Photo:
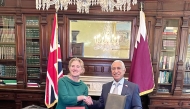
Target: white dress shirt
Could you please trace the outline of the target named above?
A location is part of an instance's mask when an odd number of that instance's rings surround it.
[[[124,82],[124,78],[123,78],[117,83],[119,83],[118,90],[118,95],[121,95],[122,90]],[[110,92],[111,94],[116,86],[115,83],[117,82],[114,80],[111,87]]]

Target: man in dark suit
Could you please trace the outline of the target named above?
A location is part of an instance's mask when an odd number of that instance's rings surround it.
[[[125,78],[124,80],[124,75],[126,71],[126,70],[125,66],[123,62],[119,60],[116,60],[112,63],[111,68],[112,76],[114,80],[114,81],[107,83],[102,86],[102,92],[100,97],[99,100],[92,100],[90,96],[88,96],[85,100],[86,104],[88,105],[90,109],[104,109],[105,107],[106,102],[108,95],[108,93],[112,93],[120,95],[126,95],[127,97],[124,109],[142,109],[141,99],[140,98],[139,93],[139,89],[138,85],[128,81]],[[116,100],[115,102],[117,102]]]

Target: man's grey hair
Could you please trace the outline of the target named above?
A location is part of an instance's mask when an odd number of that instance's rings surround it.
[[[116,60],[112,63],[111,68],[113,64],[113,63],[118,62],[122,63],[121,64],[123,69],[125,69],[125,66],[123,61],[119,60]]]

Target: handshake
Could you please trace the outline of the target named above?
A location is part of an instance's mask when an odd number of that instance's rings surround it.
[[[91,97],[89,96],[84,96],[83,99],[84,97],[83,101],[88,105],[93,105],[93,102]]]

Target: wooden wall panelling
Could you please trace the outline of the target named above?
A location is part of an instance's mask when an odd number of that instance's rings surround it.
[[[65,36],[64,38],[65,33],[64,35],[65,29],[64,27],[65,23],[63,19],[63,14],[59,14],[58,12],[57,16],[58,22],[58,35],[60,43],[60,50],[62,51],[61,54],[62,60],[64,56],[65,58],[65,53],[66,51],[64,47],[65,47],[65,42],[64,44],[65,40]],[[65,75],[65,67],[63,67],[63,72]],[[62,61],[63,63],[63,60]]]
[[[24,46],[22,45],[25,45],[24,36],[24,31],[25,31],[23,27],[23,16],[20,12],[20,14],[16,14],[16,35],[17,49],[16,62],[17,60],[16,66],[17,64],[16,70],[17,68],[16,72],[17,70],[17,84],[18,88],[24,88],[25,80],[26,82],[25,77],[26,76],[25,73],[27,72],[24,72],[25,70],[26,65],[25,67],[24,56]]]
[[[95,68],[95,66],[88,66],[88,70],[89,68],[88,72],[94,72]]]
[[[60,42],[61,46],[60,44],[61,47],[61,51],[62,59],[63,62],[66,60],[67,56],[66,54],[65,56],[65,51],[67,54],[67,46],[66,48],[67,44],[67,37],[65,36],[69,35],[67,33],[67,28],[66,30],[68,23],[67,25],[67,20],[68,20],[64,14],[62,15],[63,25],[63,30],[60,31],[63,31],[62,34],[63,35],[59,35],[63,37],[60,37],[61,44]],[[67,70],[65,69],[69,67],[67,66],[63,66],[64,70]]]
[[[28,89],[30,90],[24,89],[20,89],[22,90],[15,90],[13,91],[15,94],[16,95],[15,100],[17,108],[15,109],[20,109],[25,107],[31,105],[35,104],[36,105],[45,107],[44,101],[45,95],[44,90],[34,90]]]
[[[15,100],[16,96],[14,92],[13,94],[13,89],[5,89],[1,88],[0,91],[0,109],[15,109],[15,106],[16,108],[16,103]],[[16,109],[20,109],[21,108],[17,108]]]
[[[15,101],[16,105],[15,109],[22,109],[22,101],[20,99],[16,99]]]
[[[59,29],[60,33],[60,47],[62,52],[61,52],[63,64],[63,72],[64,74],[68,74],[67,70],[68,72],[68,61],[66,65],[65,62],[68,57],[68,51],[67,53],[68,49],[68,45],[67,40],[68,32],[67,34],[68,29],[67,31],[68,28],[67,27],[68,23],[67,25],[68,20],[66,16],[63,14],[59,14],[59,20],[63,20],[61,21],[60,22],[61,27],[62,25],[62,29]],[[61,18],[63,19],[60,19]]]
[[[127,62],[124,61],[125,66],[126,70],[125,74],[124,75],[125,77],[129,77],[130,68],[131,64],[131,61],[125,61]]]
[[[41,14],[40,27],[40,42],[41,40],[40,44],[41,42],[40,47],[40,49],[41,53],[40,51],[41,55],[40,53],[41,59],[40,57],[41,61],[41,65],[40,76],[40,80],[41,86],[39,86],[43,89],[45,89],[46,76],[47,70],[47,61],[48,51],[49,47],[48,49],[48,44],[47,44],[49,37],[48,39],[48,34],[47,27],[48,29],[47,16],[48,18],[47,14]]]
[[[9,7],[13,7],[17,6],[17,2],[20,0],[13,0],[15,1],[11,0],[3,0],[4,2],[4,6]]]
[[[95,72],[102,72],[103,71],[102,68],[104,67],[100,66],[95,66]]]
[[[18,0],[16,1],[21,1],[21,3],[20,4],[22,8],[31,8],[35,9],[36,8],[35,4],[36,6],[36,2],[33,1],[35,0]]]
[[[153,17],[148,17],[150,16],[146,17],[146,21],[147,35],[149,45],[150,53],[151,54],[153,54],[154,50],[153,52],[154,49],[154,46],[152,46],[154,42],[154,34],[155,28],[154,28],[156,23],[156,19]],[[153,55],[151,55],[152,60],[153,59]]]
[[[15,109],[16,105],[15,106],[15,101],[14,100],[10,100],[8,103],[5,99],[5,101],[1,101],[0,104],[0,109]]]
[[[163,1],[163,5],[161,6],[163,6],[163,10],[172,11],[176,12],[177,11],[183,11],[184,10],[185,0],[181,0],[181,2],[178,2],[178,0],[166,0],[168,1],[164,0],[159,0],[162,1]]]
[[[62,52],[62,59],[64,60],[62,60],[64,63],[69,56],[69,53],[68,52],[70,48],[68,48],[69,46],[68,47],[69,43],[69,38],[68,40],[69,36],[69,32],[68,34],[69,28],[68,29],[69,25],[69,23],[68,25],[69,20],[67,16],[65,15],[63,15],[63,21],[64,25],[63,26],[63,30],[60,31],[64,31],[62,33],[62,35],[60,35],[61,39],[60,37],[61,43],[60,41],[61,45],[61,51],[65,51],[63,52],[65,53]],[[64,67],[65,71],[68,67],[68,63],[67,65],[68,61]]]
[[[143,10],[146,10],[144,11],[149,10],[154,10],[153,13],[155,11],[156,13],[157,7],[157,3],[158,5],[157,1],[147,1],[149,2],[145,1],[143,2],[144,4]],[[139,6],[140,9],[140,0],[138,4]],[[152,14],[151,13],[151,15],[152,15]]]
[[[15,0],[16,2],[16,7],[21,7],[21,0]]]
[[[103,66],[103,72],[111,72],[111,66]]]
[[[190,10],[190,2],[186,1],[184,7],[184,11],[186,11]],[[186,15],[185,14],[185,16],[186,16]]]
[[[189,16],[190,14],[190,10],[189,12],[190,8],[190,1],[186,1],[184,7],[184,16]]]
[[[183,78],[184,66],[186,53],[187,49],[185,48],[187,48],[188,34],[188,22],[189,18],[187,17],[183,17],[182,22],[181,30],[180,39],[179,51],[179,55],[177,60],[178,60],[177,64],[176,79],[176,85],[174,91],[174,95],[181,95],[182,93],[183,82]]]
[[[162,16],[172,17],[177,16],[183,16],[184,13],[183,13],[185,2],[186,1],[182,0],[180,3],[176,0],[166,0],[168,1],[164,0],[159,0],[157,6],[158,7],[157,11],[157,15]]]
[[[137,32],[139,25],[139,18],[137,17],[133,19],[132,28],[133,30],[131,36],[137,36]],[[129,60],[132,61],[133,53],[134,53],[134,49],[135,45],[136,37],[131,37],[131,41],[130,50]],[[138,20],[138,21],[137,22],[137,20]]]
[[[181,103],[182,108],[180,109],[190,109],[189,100],[185,101],[186,100],[182,100]]]
[[[152,62],[153,66],[154,77],[155,87],[153,93],[153,94],[157,94],[156,93],[157,90],[155,89],[157,86],[158,79],[157,76],[158,78],[158,73],[156,73],[160,71],[158,71],[159,67],[159,63],[158,65],[159,61],[159,54],[161,43],[159,42],[163,39],[159,38],[161,37],[162,29],[162,17],[157,16],[156,18],[156,22],[154,34],[154,40],[153,47],[154,45],[153,56]]]

